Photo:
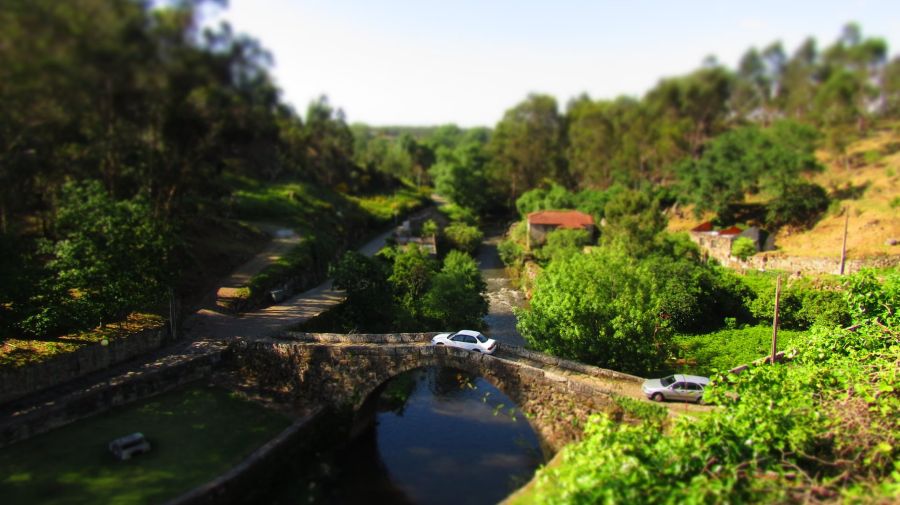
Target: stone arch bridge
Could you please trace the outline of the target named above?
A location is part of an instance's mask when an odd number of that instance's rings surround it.
[[[403,372],[426,366],[450,367],[484,377],[518,405],[546,446],[554,451],[579,438],[584,421],[593,413],[606,412],[626,421],[633,420],[621,397],[643,400],[640,390],[641,378],[553,357],[514,346],[502,345],[494,356],[452,348],[430,346],[430,339],[434,334],[355,335],[286,333],[277,337],[236,341],[229,346],[228,361],[266,390],[279,392],[300,403],[315,399],[333,407],[362,409],[369,398],[389,379]]]

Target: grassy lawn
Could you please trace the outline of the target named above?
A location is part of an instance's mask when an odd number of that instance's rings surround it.
[[[241,399],[222,389],[203,386],[194,386],[92,417],[0,450],[0,501],[5,505],[28,504],[128,504],[159,503],[188,490],[226,471],[289,425],[289,419]],[[123,462],[116,461],[106,448],[110,440],[135,431],[142,431],[153,446],[151,452]]]
[[[725,371],[740,365],[749,363],[770,353],[772,329],[770,325],[760,325],[696,335],[678,335],[675,339],[681,357],[687,364],[676,367],[679,373],[708,375],[714,370]],[[778,333],[778,351],[787,350],[795,340],[802,339],[806,332],[780,329]]]

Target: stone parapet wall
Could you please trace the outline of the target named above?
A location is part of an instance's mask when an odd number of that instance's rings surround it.
[[[3,367],[0,371],[0,404],[2,404],[112,366],[160,348],[167,342],[168,333],[164,327],[139,332],[125,337],[110,340],[108,344],[94,343],[88,344],[72,352],[53,357],[41,362],[17,367]]]
[[[822,258],[781,256],[765,254],[759,254],[750,257],[745,262],[730,256],[722,258],[715,258],[723,265],[734,269],[761,270],[777,270],[792,273],[807,274],[811,273],[820,274],[838,274],[840,267],[840,258]],[[900,255],[892,255],[862,259],[850,259],[845,262],[845,274],[856,272],[864,268],[886,268],[900,265]]]
[[[503,353],[509,353],[530,360],[564,369],[569,370],[603,379],[611,379],[619,381],[641,384],[645,379],[640,377],[620,372],[584,364],[579,362],[556,357],[527,349],[523,347],[506,344],[501,344],[501,349]]]
[[[160,361],[111,379],[106,380],[43,404],[35,405],[0,420],[0,448],[16,442],[107,410],[112,407],[123,405],[167,391],[210,375],[222,358],[224,346],[216,343],[203,342],[193,345],[189,352],[182,354],[169,356]]]
[[[428,342],[441,332],[413,333],[381,334],[348,334],[326,333],[285,332],[277,337],[277,339],[311,343],[350,344],[410,344]]]
[[[286,392],[299,402],[323,398],[336,408],[361,409],[390,378],[413,369],[428,366],[438,366],[454,368],[484,377],[518,405],[547,446],[554,450],[580,438],[582,425],[592,413],[603,412],[624,415],[614,398],[615,394],[604,387],[505,358],[470,352],[454,348],[407,344],[392,345],[350,344],[340,345],[257,340],[236,342],[229,350],[228,362],[266,388]],[[623,375],[623,380],[634,381],[632,377]]]

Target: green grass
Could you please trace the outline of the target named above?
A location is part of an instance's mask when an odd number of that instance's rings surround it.
[[[0,500],[4,505],[31,504],[132,504],[159,503],[191,489],[226,471],[290,424],[287,418],[241,399],[222,389],[200,386],[194,386],[86,419],[0,450]],[[151,452],[123,462],[116,461],[106,448],[110,440],[135,431],[142,431],[152,444]]]
[[[676,367],[678,372],[705,375],[709,375],[715,370],[724,371],[753,361],[769,354],[771,350],[772,327],[767,325],[750,326],[739,329],[728,329],[702,335],[679,335],[675,337],[675,342],[679,349],[679,357],[686,363]],[[793,343],[803,338],[807,332],[801,331],[778,330],[778,351],[787,350]]]

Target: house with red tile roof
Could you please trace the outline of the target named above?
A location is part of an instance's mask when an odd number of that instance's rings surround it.
[[[548,233],[557,229],[583,229],[589,231],[593,237],[595,229],[595,223],[593,217],[589,214],[574,210],[543,210],[530,213],[526,216],[528,247],[530,249],[532,245],[539,245],[544,243]]]
[[[755,244],[758,252],[767,248],[765,241],[766,233],[756,227],[751,227],[744,229],[737,226],[733,226],[720,230],[716,230],[712,223],[707,221],[690,230],[689,235],[692,241],[698,244],[707,255],[723,262],[731,258],[731,250],[733,242],[740,237],[750,238]]]

